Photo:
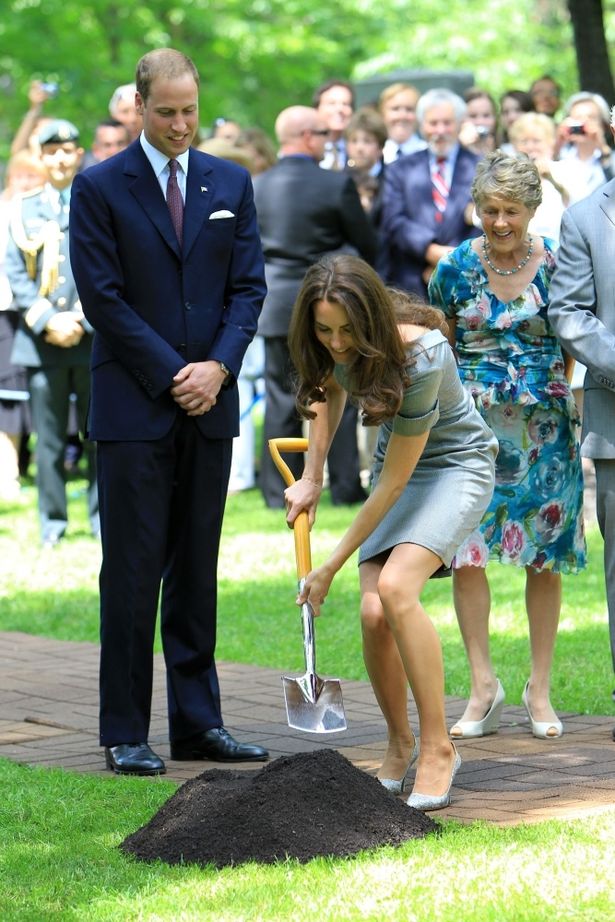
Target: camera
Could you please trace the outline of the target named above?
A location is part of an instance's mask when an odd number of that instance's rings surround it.
[[[53,97],[57,96],[59,89],[59,85],[55,82],[41,82],[41,88],[48,96]]]
[[[586,133],[584,124],[580,122],[576,122],[568,125],[568,133],[571,135],[583,135]]]

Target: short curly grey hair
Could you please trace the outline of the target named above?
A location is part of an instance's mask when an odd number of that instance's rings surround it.
[[[486,198],[493,197],[521,203],[533,211],[539,206],[542,200],[542,188],[541,179],[535,164],[525,155],[507,155],[500,148],[488,154],[478,163],[472,185],[471,192],[475,205],[479,208]]]

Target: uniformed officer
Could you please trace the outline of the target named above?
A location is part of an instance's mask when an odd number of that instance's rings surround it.
[[[70,267],[68,238],[70,187],[85,152],[79,145],[79,130],[67,120],[53,120],[41,129],[39,140],[47,180],[43,188],[17,198],[12,212],[6,260],[6,270],[20,315],[20,324],[15,339],[12,355],[13,363],[27,367],[33,424],[37,437],[36,455],[38,498],[43,546],[54,546],[64,535],[67,525],[67,507],[64,458],[71,394],[75,396],[79,429],[84,433],[89,399],[89,364],[92,328],[84,317]],[[85,449],[88,458],[89,512],[92,533],[98,535],[99,527],[94,457],[91,446],[86,442]]]

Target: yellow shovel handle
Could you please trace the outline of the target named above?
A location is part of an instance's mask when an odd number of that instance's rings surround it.
[[[309,521],[307,512],[301,512],[297,517],[293,525],[297,571],[298,581],[303,578],[312,570],[309,531]],[[296,481],[290,469],[281,456],[281,452],[306,452],[308,448],[308,440],[303,438],[278,438],[268,440],[269,450],[273,461],[287,486],[291,486]]]

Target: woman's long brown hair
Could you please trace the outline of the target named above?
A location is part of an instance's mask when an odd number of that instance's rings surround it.
[[[290,354],[298,376],[297,409],[302,418],[313,418],[315,414],[310,408],[311,403],[326,401],[326,382],[333,372],[334,362],[329,352],[318,340],[315,333],[314,306],[319,300],[337,303],[345,309],[357,353],[356,357],[348,367],[350,396],[361,405],[364,425],[375,425],[393,417],[399,410],[405,391],[409,384],[407,348],[399,332],[398,324],[408,322],[441,329],[443,321],[440,312],[414,301],[402,292],[389,291],[374,270],[358,256],[341,255],[318,262],[308,270],[294,306],[288,338]]]

